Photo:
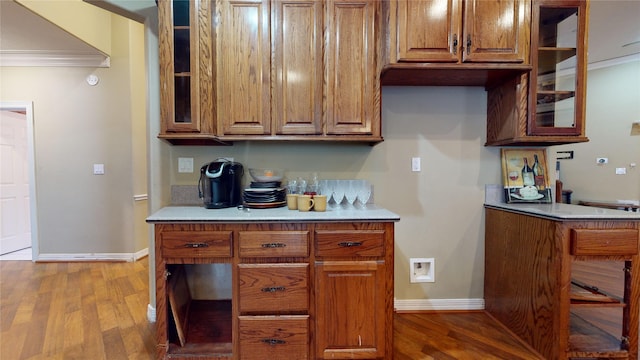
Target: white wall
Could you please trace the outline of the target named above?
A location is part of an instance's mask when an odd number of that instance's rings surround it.
[[[376,146],[323,143],[237,143],[231,147],[190,147],[172,146],[170,150],[171,184],[182,185],[197,185],[199,166],[222,156],[232,156],[247,168],[264,166],[286,169],[288,177],[307,176],[312,172],[318,172],[321,178],[363,178],[371,181],[375,189],[375,202],[399,214],[402,220],[396,224],[395,267],[395,296],[399,299],[483,298],[484,226],[483,213],[484,185],[500,182],[500,166],[499,149],[484,147],[486,123],[486,92],[480,87],[384,87],[382,97],[383,134],[386,140]],[[436,257],[436,284],[409,284],[409,257]],[[177,157],[194,157],[196,171],[192,174],[177,174]],[[422,158],[422,173],[411,172],[411,159],[414,155]]]
[[[581,200],[595,200],[613,202],[620,200],[640,200],[640,136],[630,136],[632,121],[640,121],[640,55],[628,57],[633,61],[625,62],[618,60],[619,64],[588,71],[586,114],[586,133],[590,140],[586,143],[550,147],[548,157],[555,159],[557,151],[574,150],[574,160],[560,160],[561,170],[560,175],[564,187],[572,190],[572,202],[576,203]],[[597,157],[608,157],[608,164],[599,165],[595,162]],[[626,168],[627,175],[615,175],[615,168]],[[633,168],[630,164],[637,164]]]
[[[54,67],[0,67],[0,101],[34,101],[34,133],[39,245],[38,253],[48,259],[91,256],[98,254],[131,254],[146,248],[148,226],[144,225],[145,211],[136,213],[134,209],[133,191],[146,193],[146,180],[134,181],[135,177],[146,177],[146,155],[134,162],[133,153],[146,152],[145,144],[132,138],[134,131],[146,133],[146,98],[132,93],[140,91],[131,81],[142,82],[142,94],[147,88],[137,75],[144,66],[143,36],[131,36],[132,32],[145,33],[142,24],[133,24],[118,15],[112,15],[112,45],[111,68]],[[105,164],[105,175],[92,175],[93,163]],[[97,86],[89,86],[85,80],[89,74],[95,74],[101,79]]]

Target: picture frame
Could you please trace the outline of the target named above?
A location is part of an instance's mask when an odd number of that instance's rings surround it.
[[[506,149],[501,149],[502,175],[505,198],[506,203],[552,203],[552,194],[546,157],[546,149],[540,148],[512,148]]]

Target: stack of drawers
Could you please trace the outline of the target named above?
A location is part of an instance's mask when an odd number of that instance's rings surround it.
[[[238,235],[240,263],[238,265],[238,290],[240,359],[308,359],[309,347],[309,310],[310,306],[309,295],[309,232],[305,230],[299,231],[239,231]],[[287,263],[270,261],[287,257]]]

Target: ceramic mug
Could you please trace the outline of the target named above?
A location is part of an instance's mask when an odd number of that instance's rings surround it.
[[[313,208],[315,211],[322,212],[326,211],[327,205],[327,196],[325,195],[315,195],[313,199],[315,203],[314,202]]]
[[[286,195],[287,205],[289,210],[297,210],[298,208],[298,203],[297,205],[298,199],[299,194],[288,194]]]
[[[300,211],[310,211],[313,207],[315,202],[311,195],[298,195],[297,200],[297,204],[299,212]]]

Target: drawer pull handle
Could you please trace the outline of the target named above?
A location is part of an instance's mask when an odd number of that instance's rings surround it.
[[[275,345],[281,345],[286,343],[286,341],[278,339],[263,339],[260,341],[266,344],[274,346]]]
[[[348,241],[350,242],[342,242],[338,243],[339,246],[344,247],[354,247],[361,246],[362,244],[362,242],[352,242]]]
[[[188,243],[184,245],[184,247],[189,248],[202,248],[209,247],[209,244],[205,243]]]
[[[286,247],[286,244],[282,243],[265,243],[261,245],[264,248],[281,248]]]
[[[262,292],[270,292],[272,293],[278,291],[285,291],[285,287],[281,286],[277,286],[279,287],[266,287],[261,289]]]

